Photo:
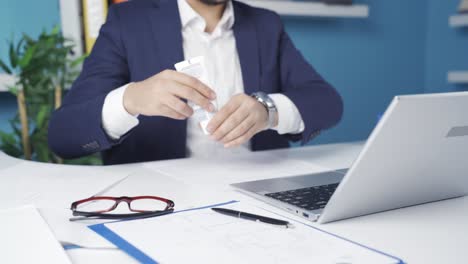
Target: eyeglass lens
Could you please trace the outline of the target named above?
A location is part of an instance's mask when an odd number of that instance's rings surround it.
[[[140,212],[161,211],[166,209],[167,203],[159,200],[146,198],[136,199],[130,201],[130,206],[127,206],[127,202],[122,201],[117,205],[115,200],[109,199],[104,199],[94,200],[87,202],[79,204],[76,209],[77,211],[97,213],[113,211],[116,211],[112,213],[128,213],[129,210],[135,212]]]

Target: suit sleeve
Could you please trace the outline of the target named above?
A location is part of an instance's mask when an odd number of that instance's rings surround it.
[[[300,141],[305,144],[322,131],[332,127],[340,121],[343,111],[343,103],[341,97],[336,90],[319,75],[313,67],[309,64],[295,47],[281,24],[279,60],[281,75],[282,92],[293,102],[298,109],[302,117],[305,127],[304,131],[300,134],[292,135],[287,136],[294,141]]]
[[[85,61],[82,72],[65,97],[62,106],[53,113],[49,125],[49,147],[58,155],[64,158],[76,158],[105,150],[122,141],[123,137],[119,140],[115,141],[108,137],[102,126],[102,109],[106,96],[113,90],[129,82],[129,72],[123,43],[121,37],[120,23],[116,8],[110,7],[106,23],[102,26],[99,36],[90,55]]]

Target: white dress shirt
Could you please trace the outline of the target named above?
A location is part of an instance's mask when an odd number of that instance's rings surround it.
[[[228,2],[222,17],[212,33],[205,32],[206,22],[185,0],[177,0],[182,28],[184,58],[188,59],[204,55],[210,85],[217,95],[217,99],[213,102],[218,111],[236,94],[244,93],[242,74],[235,39],[232,28],[235,21],[232,2]],[[111,138],[118,139],[138,124],[137,116],[130,115],[123,106],[123,95],[128,84],[109,93],[105,100],[102,112],[103,128]],[[225,149],[222,144],[215,141],[203,133],[196,121],[192,118],[188,118],[187,133],[187,146],[190,151],[191,157],[211,157],[221,155],[225,153],[249,151],[248,144],[235,149]],[[284,95],[279,93],[269,95],[276,105],[278,112],[278,125],[274,128],[279,134],[300,133],[304,130],[304,124],[298,109],[290,99]]]

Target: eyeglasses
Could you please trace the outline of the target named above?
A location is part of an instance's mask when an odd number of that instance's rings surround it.
[[[124,196],[120,197],[96,196],[71,203],[71,208],[73,216],[77,216],[79,217],[70,218],[70,221],[76,221],[88,219],[139,219],[159,216],[172,213],[175,205],[173,201],[171,200],[155,196],[144,196],[128,197]],[[115,210],[121,202],[127,203],[129,209],[132,213],[112,213],[107,213]]]

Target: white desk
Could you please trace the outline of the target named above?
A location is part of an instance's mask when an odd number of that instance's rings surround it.
[[[13,166],[22,162],[24,161],[20,160],[11,157],[7,155],[0,151],[0,171],[9,167]]]
[[[197,204],[202,205],[210,201],[221,201],[235,199],[250,199],[228,187],[227,183],[249,179],[284,176],[286,172],[298,173],[313,172],[329,169],[337,169],[350,166],[362,147],[362,143],[352,143],[317,146],[284,150],[271,151],[253,154],[259,161],[260,165],[249,165],[247,161],[250,157],[233,160],[226,164],[218,163],[214,166],[203,166],[203,162],[187,159],[155,162],[126,166],[114,166],[107,169],[118,171],[126,170],[130,177],[104,193],[110,195],[134,195],[151,194],[163,196],[174,199],[179,209]],[[321,228],[376,248],[399,257],[408,263],[466,263],[468,258],[468,197],[465,197],[361,217],[319,226]],[[81,242],[95,247],[106,246],[106,241],[99,241],[95,234],[85,228],[85,224],[89,224],[93,222],[70,225],[67,218],[70,214],[66,208],[49,208],[40,211],[58,237],[71,236]],[[133,259],[116,249],[74,249],[66,251],[74,263],[134,263]],[[0,153],[0,178],[3,167],[21,164],[21,162]],[[274,171],[268,171],[267,160],[273,157],[275,161]],[[243,173],[235,174],[231,170],[238,170]],[[251,166],[251,173],[247,172]]]

